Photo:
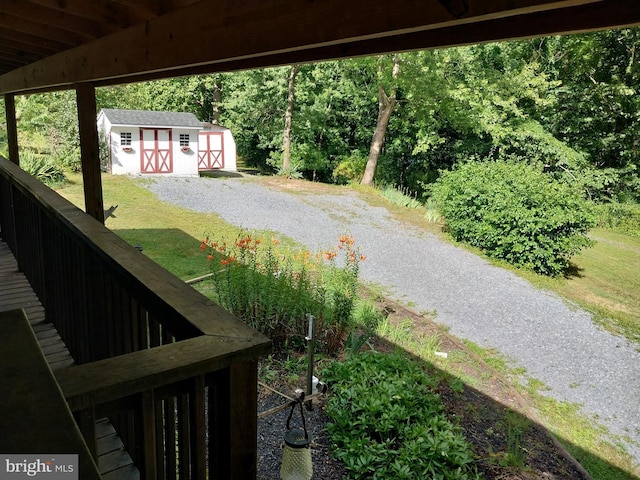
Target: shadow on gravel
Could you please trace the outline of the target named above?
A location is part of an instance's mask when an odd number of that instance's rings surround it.
[[[218,170],[203,170],[199,172],[201,177],[218,178],[239,178],[243,177],[243,174],[238,172]]]

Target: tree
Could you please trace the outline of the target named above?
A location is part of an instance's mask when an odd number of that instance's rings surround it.
[[[291,171],[291,136],[293,112],[295,101],[295,80],[300,68],[298,64],[295,64],[290,66],[288,78],[288,88],[287,105],[285,113],[285,117],[282,148],[283,152],[282,167],[282,171],[287,172]]]
[[[385,86],[382,79],[384,74],[383,70],[384,56],[379,57],[378,62],[378,76],[379,80],[378,89],[378,116],[375,130],[372,139],[368,158],[361,184],[366,185],[370,185],[374,182],[375,173],[378,161],[391,115],[396,104],[397,79],[400,71],[400,56],[397,54],[392,56],[392,63],[391,82]]]

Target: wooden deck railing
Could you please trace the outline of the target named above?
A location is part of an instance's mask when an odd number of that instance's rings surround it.
[[[269,350],[270,341],[157,265],[86,214],[5,159],[0,156],[0,224],[3,236],[45,308],[47,320],[55,325],[78,366],[56,374],[91,448],[94,419],[108,414],[144,478],[249,478],[255,475],[257,358]]]

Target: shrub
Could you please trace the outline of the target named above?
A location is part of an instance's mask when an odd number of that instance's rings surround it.
[[[59,165],[50,160],[47,159],[43,156],[27,151],[20,153],[20,166],[24,171],[37,178],[50,187],[62,184],[67,180],[62,169]]]
[[[341,235],[338,247],[313,255],[307,251],[300,251],[287,255],[274,250],[279,241],[273,238],[270,244],[251,234],[242,232],[232,245],[207,239],[201,242],[201,249],[208,251],[208,258],[212,262],[214,290],[214,300],[250,325],[271,338],[276,346],[291,346],[304,345],[308,313],[315,316],[318,345],[333,354],[340,348],[352,322],[352,312],[355,301],[359,263],[363,258],[355,246],[353,236]]]
[[[640,205],[633,203],[624,203],[613,202],[604,204],[597,205],[597,213],[599,226],[607,228],[634,236],[640,236]]]
[[[324,379],[332,386],[326,412],[332,420],[327,426],[334,456],[343,462],[351,479],[401,479],[436,478],[445,480],[454,479],[478,479],[473,466],[474,458],[471,448],[462,435],[460,428],[449,422],[445,415],[442,402],[434,390],[436,383],[426,375],[417,364],[399,354],[388,355],[375,352],[367,352],[355,356],[344,362],[334,362],[323,373]]]
[[[353,150],[350,154],[339,159],[339,162],[333,171],[332,176],[335,183],[340,184],[355,183],[359,182],[362,177],[367,161],[367,156],[357,150]]]
[[[585,233],[596,223],[588,203],[584,200],[578,190],[545,174],[540,166],[517,162],[496,162],[466,163],[453,171],[444,173],[434,186],[433,194],[447,223],[448,230],[454,238],[481,249],[492,257],[502,259],[516,266],[527,268],[546,275],[555,276],[565,271],[569,265],[569,259],[582,248],[591,244]]]

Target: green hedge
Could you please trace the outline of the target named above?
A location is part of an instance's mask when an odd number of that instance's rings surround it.
[[[589,203],[583,199],[578,189],[556,180],[544,173],[541,166],[512,161],[472,162],[464,164],[454,171],[444,173],[434,185],[433,194],[451,234],[455,239],[479,248],[492,257],[505,260],[513,265],[530,269],[542,274],[553,276],[563,273],[569,265],[569,258],[591,243],[586,236],[588,229],[595,225],[595,218]]]
[[[367,352],[355,356],[344,362],[335,362],[322,373],[331,387],[327,411],[332,421],[327,427],[334,456],[345,464],[350,479],[412,479],[468,480],[479,478],[473,465],[474,459],[471,447],[464,438],[459,428],[448,421],[440,397],[433,391],[435,384],[416,363],[398,354],[388,355],[375,352]]]

